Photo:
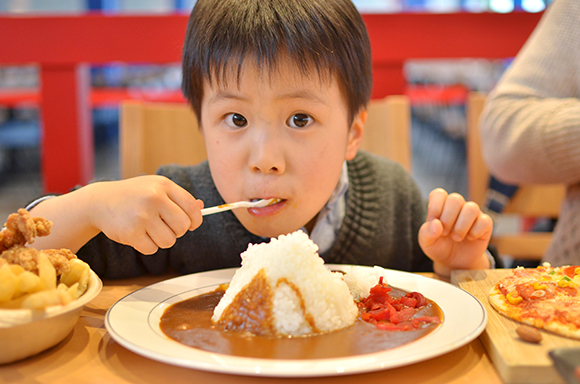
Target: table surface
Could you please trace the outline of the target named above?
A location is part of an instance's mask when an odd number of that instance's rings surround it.
[[[138,289],[174,276],[151,277],[147,276],[134,279],[105,281],[102,292],[84,308],[74,329],[63,341],[54,347],[36,356],[17,362],[0,366],[0,383],[55,383],[59,382],[74,383],[152,383],[169,382],[173,384],[210,382],[214,384],[225,383],[290,383],[298,380],[302,383],[384,383],[394,384],[399,383],[447,383],[493,384],[502,382],[487,353],[478,339],[454,351],[429,360],[398,368],[375,372],[353,375],[311,378],[280,378],[236,376],[201,371],[164,364],[138,355],[117,344],[106,331],[104,323],[105,315],[109,307],[126,295]]]

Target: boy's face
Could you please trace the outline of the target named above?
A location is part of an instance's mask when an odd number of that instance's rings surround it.
[[[359,113],[348,127],[348,109],[336,79],[320,79],[316,73],[306,76],[287,62],[279,63],[278,68],[272,72],[258,70],[251,62],[245,62],[239,84],[233,76],[219,86],[205,82],[201,111],[201,124],[205,139],[211,173],[218,190],[226,202],[271,198],[280,198],[281,202],[262,209],[237,209],[233,211],[245,228],[259,236],[274,237],[294,231],[311,223],[330,197],[338,182],[344,160],[353,159],[361,142],[366,112]]]

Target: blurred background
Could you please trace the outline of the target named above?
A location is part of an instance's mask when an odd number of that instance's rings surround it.
[[[492,60],[463,58],[453,59],[407,60],[404,65],[404,75],[412,105],[413,174],[425,195],[437,186],[466,195],[465,140],[465,97],[472,90],[489,92],[510,62],[510,58]],[[39,121],[38,99],[34,97],[39,87],[39,68],[33,64],[0,66],[0,220],[5,220],[7,215],[45,193],[42,182],[40,141],[42,132]],[[189,13],[196,0],[0,0],[0,16],[83,14],[89,12],[101,12],[109,14],[160,14]],[[110,63],[90,66],[90,82],[93,90],[122,89],[143,94],[156,93],[173,97],[179,93],[181,78],[180,63],[159,65],[147,64]],[[541,13],[550,2],[545,0],[353,0],[362,14],[383,13],[507,13],[514,12]],[[105,97],[92,103],[92,118],[95,152],[95,179],[119,179],[118,142],[118,103]]]

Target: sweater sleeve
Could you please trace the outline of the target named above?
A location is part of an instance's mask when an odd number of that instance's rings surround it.
[[[88,263],[96,274],[103,278],[111,279],[128,278],[135,277],[146,274],[158,275],[167,272],[168,268],[167,250],[163,249],[158,250],[154,255],[143,255],[131,247],[117,243],[100,233],[83,246],[77,253],[78,257]]]
[[[574,184],[580,180],[580,61],[580,2],[576,0],[556,0],[546,12],[533,33],[489,97],[482,116],[481,137],[484,158],[491,172],[502,181],[516,184],[533,183],[559,183]]]

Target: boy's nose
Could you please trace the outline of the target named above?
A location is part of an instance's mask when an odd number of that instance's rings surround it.
[[[274,174],[279,173],[279,168],[275,166],[269,167],[267,167],[253,166],[252,169],[253,172],[257,173],[270,174]]]
[[[252,172],[266,174],[277,174],[285,172],[285,164],[282,147],[280,146],[282,139],[275,133],[262,131],[255,134],[252,141],[249,158],[249,167]]]

